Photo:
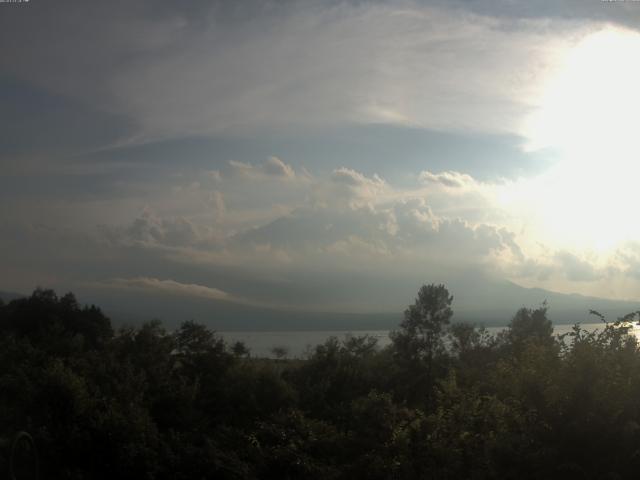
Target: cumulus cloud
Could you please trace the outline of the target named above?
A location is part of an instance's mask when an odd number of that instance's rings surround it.
[[[448,171],[435,174],[429,171],[424,171],[419,174],[419,181],[426,185],[435,184],[451,188],[464,188],[465,186],[472,185],[476,182],[474,180],[470,175],[452,171]]]
[[[561,270],[570,281],[587,282],[597,280],[603,277],[603,274],[596,269],[593,264],[582,259],[570,252],[566,251],[561,251],[556,254],[556,258],[560,265]]]
[[[314,190],[314,196],[306,199],[297,182],[286,182],[277,189],[282,193],[289,190],[299,195],[289,209],[273,216],[264,213],[262,201],[243,198],[263,183],[262,174],[228,178],[209,194],[210,209],[218,212],[213,216],[203,216],[196,212],[186,216],[166,215],[147,208],[126,227],[104,229],[111,245],[127,248],[141,248],[151,251],[165,262],[187,264],[204,268],[237,268],[245,271],[291,269],[312,271],[318,267],[343,269],[358,268],[359,262],[365,261],[380,274],[395,262],[402,262],[406,267],[418,271],[421,264],[443,269],[452,264],[482,265],[515,248],[517,241],[514,234],[507,229],[489,223],[473,221],[433,210],[425,192],[395,188],[378,175],[367,176],[355,170],[344,167],[334,170],[328,178],[310,177],[309,184]],[[240,215],[246,215],[252,221],[241,228],[235,219]],[[216,225],[215,234],[210,225]]]
[[[624,245],[622,245],[615,253],[617,267],[628,275],[636,279],[640,280],[640,242],[628,242]]]
[[[198,242],[199,237],[196,226],[192,222],[187,219],[182,217],[174,218],[160,218],[149,210],[145,209],[139,217],[135,219],[133,223],[126,231],[127,236],[133,241],[145,243],[159,243],[171,245],[190,245]]]
[[[343,209],[330,206],[300,209],[257,228],[251,229],[234,236],[228,244],[228,251],[232,252],[253,245],[268,245],[272,248],[286,251],[293,262],[304,263],[310,266],[317,262],[326,264],[340,263],[343,267],[355,263],[357,259],[366,259],[373,264],[379,265],[390,259],[429,264],[461,263],[481,264],[495,253],[511,248],[514,241],[505,230],[486,224],[473,225],[461,219],[436,216],[425,203],[418,199],[389,200],[379,204],[370,203]]]
[[[216,245],[219,238],[210,226],[184,216],[161,216],[146,206],[139,215],[128,225],[124,226],[104,225],[100,227],[104,239],[114,246],[131,246],[155,248],[160,247],[198,247]],[[221,195],[216,196],[214,191],[214,208],[216,201],[220,202],[217,206],[218,210],[216,214],[220,216],[224,215],[224,202]]]
[[[385,187],[385,182],[376,174],[369,178],[357,171],[342,166],[341,168],[334,170],[332,177],[333,181],[340,184],[344,184],[352,187],[361,188],[381,189]]]
[[[274,156],[270,156],[267,160],[263,165],[262,168],[265,174],[285,178],[292,178],[296,176],[293,169],[290,165],[286,164],[280,159]]]
[[[271,156],[265,162],[255,165],[234,160],[230,160],[228,163],[233,174],[239,175],[251,178],[269,177],[278,179],[289,180],[296,178],[296,174],[292,166],[284,162],[279,158],[275,156]]]
[[[368,177],[359,172],[349,168],[343,167],[334,170],[331,176],[331,180],[334,188],[330,188],[329,191],[323,190],[325,196],[324,201],[330,201],[329,195],[336,195],[336,199],[341,200],[346,199],[353,208],[369,202],[379,202],[385,199],[382,197],[389,192],[389,188],[386,182],[376,174],[370,177]]]
[[[353,169],[344,167],[333,170],[329,178],[308,177],[314,196],[305,200],[296,182],[288,182],[277,188],[280,192],[297,191],[300,204],[271,217],[261,214],[262,201],[241,204],[244,215],[255,207],[254,224],[243,228],[229,228],[223,218],[239,216],[238,204],[234,201],[229,204],[220,190],[211,193],[210,201],[222,221],[219,235],[214,237],[198,217],[161,217],[146,210],[124,230],[124,242],[164,248],[165,254],[172,259],[195,264],[276,267],[312,268],[316,265],[338,265],[342,268],[366,259],[372,265],[382,266],[386,261],[399,261],[416,266],[422,262],[426,265],[484,265],[493,270],[502,269],[506,274],[530,275],[524,266],[531,260],[523,249],[513,225],[482,219],[471,213],[473,206],[481,203],[477,198],[488,204],[493,200],[484,194],[490,186],[480,184],[470,176],[453,172],[442,174],[422,174],[429,184],[418,190],[393,187],[378,175],[367,176]],[[218,187],[237,198],[255,190],[258,183],[263,184],[263,165],[254,166],[237,162],[234,166],[242,172],[239,177],[230,178]],[[436,195],[432,188],[433,182],[446,187]],[[459,195],[461,188],[470,197],[466,200]],[[470,204],[469,210],[461,207],[466,202]],[[285,174],[286,170],[279,169],[279,174]]]
[[[220,182],[222,179],[221,175],[219,170],[211,170],[204,173],[209,178],[214,182]]]
[[[226,207],[223,195],[221,192],[216,190],[210,194],[210,200],[213,206],[216,217],[221,220],[224,216],[226,212]]]
[[[409,188],[391,184],[378,175],[367,175],[344,166],[327,175],[281,182],[278,175],[272,185],[282,202],[281,210],[265,208],[266,200],[273,201],[273,195],[262,190],[267,174],[258,168],[258,174],[226,176],[212,188],[203,180],[195,189],[195,194],[208,193],[202,206],[194,203],[185,204],[182,215],[153,202],[125,224],[105,225],[91,237],[69,231],[64,235],[42,228],[25,230],[24,239],[10,241],[16,234],[0,236],[5,270],[16,273],[21,262],[31,261],[45,271],[63,269],[71,282],[89,281],[105,286],[104,277],[119,279],[114,284],[162,292],[172,292],[265,306],[295,304],[299,307],[330,308],[352,308],[355,302],[373,302],[364,288],[349,290],[347,279],[357,276],[364,286],[376,283],[375,306],[400,305],[404,294],[420,282],[464,279],[468,271],[514,280],[521,284],[593,294],[590,290],[615,279],[618,292],[631,292],[639,283],[638,250],[629,247],[618,255],[616,272],[592,257],[550,248],[532,249],[526,228],[506,215],[476,216],[471,208],[461,208],[464,203],[492,205],[491,184],[480,184],[471,177],[451,175],[444,181],[454,179],[467,186],[435,188],[432,183]],[[180,198],[194,194],[192,187],[176,193]],[[394,288],[384,288],[384,278],[393,278]],[[346,291],[353,291],[354,299],[345,298]],[[181,287],[173,278],[187,279]],[[47,278],[44,273],[38,271],[38,278]],[[212,281],[216,287],[205,287]]]

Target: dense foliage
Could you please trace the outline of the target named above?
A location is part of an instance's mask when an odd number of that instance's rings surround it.
[[[450,323],[452,299],[444,286],[423,286],[388,348],[379,349],[371,337],[330,338],[302,360],[252,358],[244,344],[230,345],[203,326],[190,321],[170,333],[157,321],[114,331],[108,318],[96,307],[81,307],[71,293],[59,298],[53,291],[37,289],[31,297],[0,305],[0,436],[7,438],[21,430],[29,431],[38,446],[44,478],[273,479],[592,479],[635,478],[640,470],[640,351],[637,341],[622,323],[606,324],[598,332],[586,332],[578,326],[563,338],[555,337],[545,308],[519,310],[506,330],[495,337],[469,324]],[[7,464],[6,448],[0,457]]]

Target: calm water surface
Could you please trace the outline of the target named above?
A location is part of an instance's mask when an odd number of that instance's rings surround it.
[[[389,334],[390,330],[356,330],[352,331],[270,331],[256,332],[236,331],[218,332],[228,342],[242,341],[249,347],[252,357],[273,357],[272,348],[277,347],[284,347],[287,351],[287,358],[303,357],[317,345],[322,343],[332,336],[342,339],[347,335],[361,336],[367,334],[377,338],[379,347],[384,347],[390,343]],[[554,334],[560,334],[569,333],[574,325],[554,325]],[[598,329],[603,330],[603,323],[582,323],[581,326],[584,330],[591,331]],[[488,333],[495,334],[505,329],[507,327],[487,327]],[[640,328],[634,328],[634,334],[640,337]]]

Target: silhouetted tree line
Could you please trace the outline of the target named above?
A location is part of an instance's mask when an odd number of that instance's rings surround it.
[[[0,305],[0,437],[27,430],[39,449],[42,478],[97,479],[108,478],[203,479],[601,479],[636,478],[640,473],[640,353],[638,342],[621,322],[606,324],[597,332],[585,332],[577,324],[569,335],[555,337],[546,307],[518,310],[507,329],[495,336],[470,324],[452,323],[452,297],[443,285],[422,286],[387,348],[379,349],[373,337],[330,338],[304,359],[276,360],[252,358],[243,343],[230,344],[202,325],[189,321],[170,333],[157,321],[114,330],[109,319],[96,307],[81,307],[71,293],[58,298],[53,291],[38,289],[29,297]],[[5,448],[0,455],[3,471],[7,471],[8,453]]]

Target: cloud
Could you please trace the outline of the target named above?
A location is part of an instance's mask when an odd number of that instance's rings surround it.
[[[538,94],[537,85],[553,67],[555,49],[568,45],[567,33],[574,34],[575,24],[555,20],[555,29],[550,29],[547,21],[530,20],[520,21],[516,30],[508,20],[472,14],[460,15],[455,11],[410,3],[402,7],[377,4],[354,5],[343,3],[325,8],[293,7],[277,16],[265,18],[257,29],[254,21],[234,25],[233,34],[219,24],[180,38],[169,53],[146,59],[121,73],[112,83],[116,105],[126,110],[146,128],[149,135],[209,134],[230,130],[254,130],[260,128],[311,128],[335,125],[386,123],[433,129],[520,133],[519,124]],[[177,83],[187,87],[176,91]]]
[[[351,187],[371,189],[381,189],[385,187],[385,182],[375,173],[373,177],[369,178],[365,176],[361,173],[345,167],[342,167],[333,171],[332,180],[337,183],[347,185]]]
[[[635,241],[633,242],[628,242],[617,250],[615,255],[618,268],[633,278],[640,280],[640,242]]]
[[[261,164],[255,165],[234,160],[228,161],[232,174],[244,176],[250,178],[256,178],[267,177],[285,180],[292,180],[296,178],[296,174],[292,166],[287,164],[277,157],[271,156]]]
[[[612,263],[605,258],[538,244],[521,217],[513,218],[496,200],[501,184],[480,183],[475,178],[448,171],[448,175],[432,174],[437,183],[418,184],[396,185],[377,175],[368,175],[344,166],[324,175],[284,177],[286,169],[274,176],[263,171],[262,164],[250,165],[250,175],[221,172],[222,180],[209,183],[205,171],[180,178],[185,187],[175,192],[158,187],[139,214],[131,214],[132,203],[126,204],[125,221],[115,220],[95,230],[87,223],[74,230],[56,225],[55,219],[64,225],[64,216],[50,214],[48,223],[30,227],[5,226],[0,233],[0,259],[11,280],[31,288],[45,278],[51,286],[69,290],[87,284],[104,285],[114,278],[122,285],[178,291],[177,278],[190,288],[190,294],[223,298],[220,293],[196,289],[213,283],[217,291],[228,293],[225,300],[252,305],[322,309],[401,308],[407,291],[424,281],[461,282],[471,274],[511,279],[523,285],[593,294],[606,287],[611,296],[633,296],[639,284],[637,251],[628,246]],[[60,212],[68,213],[68,205],[60,204]],[[459,185],[446,187],[442,182]]]
[[[570,281],[587,282],[601,279],[603,277],[603,273],[598,271],[592,264],[567,251],[561,251],[556,254],[556,258],[560,265],[560,269]]]
[[[295,174],[293,168],[289,165],[285,164],[282,160],[274,156],[270,156],[267,160],[263,165],[262,168],[265,174],[285,178],[294,178]]]
[[[135,219],[131,225],[125,230],[125,237],[132,242],[155,244],[178,245],[192,245],[198,242],[201,238],[198,232],[198,228],[190,221],[184,217],[170,218],[160,218],[148,209],[145,209],[139,217]]]
[[[219,170],[211,170],[204,173],[209,178],[214,182],[220,182],[222,179],[221,175]]]
[[[39,281],[78,283],[111,278],[157,291],[188,291],[215,297],[227,291],[284,304],[293,288],[300,303],[315,301],[313,277],[324,275],[322,302],[346,301],[347,289],[335,279],[359,275],[371,278],[420,278],[471,269],[566,289],[586,289],[618,278],[621,295],[637,295],[640,264],[638,252],[627,245],[614,260],[552,244],[535,217],[541,203],[565,227],[560,202],[574,209],[582,200],[566,200],[566,184],[560,182],[561,197],[550,195],[546,179],[499,184],[487,170],[475,146],[508,140],[513,151],[527,140],[524,120],[538,105],[544,85],[563,60],[565,52],[602,27],[605,19],[638,18],[631,3],[610,8],[577,2],[486,1],[311,2],[193,2],[115,0],[100,6],[79,2],[31,2],[28,9],[10,8],[0,16],[0,41],[11,46],[0,59],[10,114],[22,112],[7,131],[23,150],[34,133],[15,126],[45,116],[34,146],[67,152],[71,128],[60,137],[60,125],[81,125],[77,149],[109,148],[109,155],[43,155],[41,160],[21,152],[10,161],[37,175],[7,178],[2,187],[0,257],[7,285],[19,277],[20,286]],[[597,199],[584,217],[592,225],[594,210],[601,221],[620,206]],[[450,160],[450,156],[485,169],[481,181]],[[426,154],[420,147],[408,153],[405,132],[431,146]],[[363,124],[380,137],[373,144],[357,131]],[[414,157],[411,172],[396,167],[401,157]],[[367,153],[381,149],[375,168]],[[465,145],[451,154],[448,145],[465,140]],[[313,176],[300,166],[314,162]],[[565,10],[581,17],[567,20]],[[204,287],[211,281],[222,290]],[[183,285],[169,278],[189,279]]]
[[[154,249],[167,261],[212,267],[227,267],[258,271],[293,269],[313,271],[321,265],[325,268],[350,269],[365,261],[381,275],[390,267],[416,271],[422,264],[439,270],[472,266],[513,279],[536,279],[544,281],[562,276],[571,282],[590,282],[600,279],[596,270],[589,271],[589,264],[562,252],[535,252],[527,243],[528,238],[520,224],[514,223],[496,202],[496,189],[504,188],[503,184],[481,183],[469,175],[451,171],[441,173],[421,172],[422,185],[417,189],[394,187],[378,175],[369,176],[348,167],[336,168],[328,178],[307,176],[303,182],[297,176],[278,186],[277,191],[287,203],[281,212],[266,213],[264,202],[258,193],[264,186],[264,164],[252,165],[235,161],[238,173],[225,178],[210,195],[209,202],[215,216],[162,216],[146,210],[118,235],[116,244],[141,246]],[[244,227],[236,219],[244,214],[250,220]],[[215,221],[216,232],[202,220]],[[313,190],[313,197],[306,197],[307,186]],[[279,169],[277,178],[286,174],[286,169]],[[265,198],[274,200],[270,192]]]
[[[211,193],[210,200],[213,205],[215,212],[217,218],[221,220],[224,216],[226,212],[226,206],[224,200],[223,194],[219,191],[215,191]]]
[[[592,29],[592,22],[579,23],[552,16],[542,18],[526,15],[521,18],[501,14],[499,8],[470,11],[467,3],[454,7],[409,1],[393,4],[349,2],[322,4],[306,1],[281,6],[260,2],[239,7],[233,13],[215,4],[156,6],[156,2],[142,1],[135,7],[94,8],[73,4],[74,16],[61,6],[35,5],[26,16],[14,9],[4,16],[0,29],[6,42],[15,46],[0,66],[11,75],[100,109],[129,118],[139,129],[132,132],[128,141],[246,131],[313,128],[340,125],[384,123],[450,131],[499,132],[521,133],[520,125],[539,93],[537,87],[558,61],[557,51],[572,45],[575,38]],[[9,42],[23,32],[28,23],[31,42]],[[91,41],[77,42],[77,38],[87,38],[86,31],[92,31]],[[70,19],[82,16],[82,26]]]
[[[286,251],[293,264],[304,264],[309,268],[318,263],[339,265],[344,268],[365,259],[372,265],[381,265],[390,259],[424,264],[482,264],[494,253],[512,248],[514,241],[507,231],[488,224],[473,225],[459,218],[438,217],[421,199],[386,199],[379,203],[372,202],[341,208],[332,204],[296,210],[290,214],[259,227],[242,232],[229,239],[227,246],[227,252],[242,252],[251,246],[269,245],[271,249]]]
[[[324,201],[330,201],[329,195],[336,195],[336,199],[348,199],[349,205],[356,207],[368,202],[383,200],[383,196],[389,192],[389,188],[385,181],[376,174],[371,177],[367,177],[361,173],[349,168],[342,167],[334,170],[331,176],[331,181],[336,188],[331,188],[330,191],[322,190],[325,196]]]
[[[443,172],[436,174],[428,171],[424,171],[419,174],[419,181],[426,185],[435,184],[451,188],[463,188],[474,183],[474,179],[470,175],[461,173],[460,172],[450,171]]]
[[[235,301],[234,297],[227,293],[218,289],[196,284],[187,284],[168,279],[163,280],[161,279],[145,277],[138,277],[134,278],[118,278],[104,283],[105,286],[116,288],[138,289],[161,293],[198,297],[213,300]]]

